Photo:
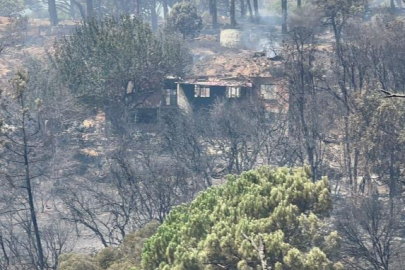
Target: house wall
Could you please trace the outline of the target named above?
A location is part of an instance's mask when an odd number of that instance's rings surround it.
[[[252,79],[254,87],[253,93],[255,97],[263,101],[266,108],[269,112],[276,113],[286,113],[289,108],[288,104],[289,94],[287,89],[280,83],[269,77],[257,77]],[[276,99],[262,99],[260,89],[261,85],[275,85],[275,93]]]
[[[254,77],[256,78],[252,78],[252,82],[254,86],[253,89],[252,93],[254,97],[260,98],[260,85],[263,85],[274,84],[274,80],[272,78],[266,77]]]
[[[188,99],[181,84],[177,84],[177,104],[180,109],[187,113],[191,113],[192,111],[192,109]]]
[[[189,84],[184,84],[178,83],[178,106],[183,110],[189,112],[195,109],[204,108],[208,108],[214,104],[219,99],[234,99],[227,97],[227,86],[215,86],[211,85],[209,86],[210,90],[210,97],[195,97],[195,84],[187,83]],[[253,94],[252,92],[253,88],[241,87],[240,98],[238,99],[244,99],[251,98]]]
[[[210,86],[210,97],[195,97],[195,85],[193,84],[179,84],[182,90],[187,101],[191,109],[192,108],[196,108],[194,109],[202,108],[206,108],[214,104],[217,99],[220,98],[225,98],[226,94],[226,87],[222,86]]]
[[[282,111],[283,113],[287,113],[287,112],[289,109],[289,93],[287,88],[283,85],[279,84],[277,85],[276,86],[276,91],[278,98],[278,103],[280,107],[281,105]]]

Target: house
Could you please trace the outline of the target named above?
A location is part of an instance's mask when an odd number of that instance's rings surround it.
[[[166,79],[161,93],[156,93],[153,98],[154,102],[154,106],[147,106],[138,110],[138,121],[145,122],[144,118],[149,120],[156,119],[158,114],[163,110],[175,109],[179,109],[187,113],[212,106],[219,99],[229,100],[246,99],[254,100],[263,104],[267,111],[268,115],[284,113],[288,110],[288,92],[284,90],[282,83],[272,76],[272,68],[276,67],[278,63],[269,59],[265,54],[244,50],[229,50],[215,51],[211,52],[210,50],[221,50],[211,45],[206,48],[199,48],[192,53],[197,59],[188,74],[183,78],[177,78],[171,77]]]
[[[208,108],[213,105],[219,99],[245,99],[252,95],[252,84],[248,78],[230,78],[197,77],[193,78],[187,78],[177,82],[178,104],[179,108],[185,111],[196,110],[203,108]]]
[[[177,81],[177,88],[170,91],[176,94],[177,106],[184,111],[189,112],[194,110],[198,110],[202,108],[208,108],[215,104],[216,100],[220,99],[229,100],[240,100],[247,99],[261,102],[269,113],[281,113],[288,109],[287,96],[280,85],[275,84],[273,80],[269,77],[218,77],[203,77],[189,78]]]

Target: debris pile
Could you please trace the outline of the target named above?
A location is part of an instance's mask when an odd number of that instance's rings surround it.
[[[208,76],[233,77],[238,77],[242,76],[249,77],[271,77],[271,69],[279,64],[272,61],[267,57],[265,53],[261,53],[245,50],[240,50],[236,51],[230,50],[221,54],[216,54],[207,49],[205,52],[201,50],[198,51],[198,57],[195,57],[195,62],[189,75]]]
[[[220,36],[220,42],[221,46],[228,48],[242,48],[243,46],[243,41],[242,32],[241,30],[233,29],[225,29],[221,31]]]

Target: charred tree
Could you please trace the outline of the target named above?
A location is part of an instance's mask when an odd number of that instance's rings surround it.
[[[168,0],[162,0],[163,10],[164,15],[164,19],[167,20],[168,16]]]
[[[48,8],[50,19],[51,25],[54,26],[58,25],[58,18],[56,4],[55,0],[48,0]]]
[[[19,193],[23,199],[22,208],[28,212],[24,221],[27,225],[27,234],[31,240],[31,254],[35,254],[32,261],[36,264],[39,270],[46,270],[46,259],[44,253],[35,205],[33,185],[33,179],[41,176],[41,171],[37,169],[38,165],[38,160],[45,160],[47,157],[41,157],[43,148],[42,127],[38,111],[32,113],[30,101],[27,91],[28,73],[22,72],[18,72],[12,81],[13,89],[13,97],[2,97],[2,109],[1,114],[5,124],[14,127],[13,129],[6,129],[2,127],[0,134],[2,144],[6,145],[1,154],[3,162],[6,162],[8,168],[6,174],[6,178],[10,185],[12,190],[21,189]],[[35,102],[39,104],[41,101]],[[18,200],[14,203],[18,204]]]
[[[95,15],[94,13],[94,9],[93,0],[86,0],[86,3],[85,8],[79,1],[75,0],[71,0],[71,5],[72,3],[71,10],[75,8],[74,7],[73,5],[76,5],[80,12],[82,19],[85,19],[93,17]]]
[[[231,28],[236,28],[236,23],[237,25],[236,19],[236,15],[235,0],[231,0],[230,5],[230,24]]]
[[[87,17],[90,18],[94,16],[94,9],[93,0],[86,0],[87,13]]]
[[[72,0],[70,0],[69,5],[69,14],[72,19],[74,19],[76,17],[75,6],[74,1]]]
[[[401,223],[401,208],[397,202],[394,208],[394,211],[390,210],[391,206],[387,205],[383,198],[379,198],[377,194],[366,197],[356,197],[351,199],[338,214],[338,224],[339,235],[342,235],[341,249],[344,255],[343,260],[349,269],[382,269],[387,270],[396,268],[394,263],[400,255],[403,248],[401,241],[397,241],[399,235],[404,233]]]
[[[135,16],[139,17],[141,14],[141,0],[135,0],[134,7],[134,12]]]
[[[287,33],[287,21],[288,13],[287,0],[281,0],[282,2],[282,33],[285,34]]]
[[[247,0],[247,5],[249,13],[249,17],[250,21],[253,21],[253,12],[250,0]]]
[[[210,12],[212,19],[212,28],[216,29],[218,27],[217,12],[217,1],[215,0],[210,0],[209,2],[210,8]]]
[[[152,28],[155,32],[156,31],[158,26],[156,9],[156,0],[152,0],[151,13],[151,22]]]
[[[258,0],[253,0],[254,12],[255,18],[255,22],[259,22],[260,18],[259,13],[259,7]]]
[[[86,13],[85,9],[81,3],[80,3],[76,0],[71,0],[71,2],[75,5],[76,5],[79,10],[80,14],[82,18],[82,19],[86,19]]]
[[[245,2],[244,0],[240,0],[241,18],[242,17],[243,19],[246,15],[246,7]]]

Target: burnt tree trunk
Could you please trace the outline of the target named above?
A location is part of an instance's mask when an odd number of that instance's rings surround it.
[[[400,169],[396,166],[395,167],[396,161],[395,155],[393,151],[391,151],[390,159],[389,174],[389,185],[388,183],[389,189],[389,194],[390,212],[390,216],[393,217],[394,215],[394,202],[395,198],[398,194],[397,189],[397,185],[399,178],[400,173]]]
[[[335,40],[336,46],[336,51],[339,58],[340,60],[341,58],[341,26],[340,28],[337,24],[336,18],[334,16],[331,18],[331,22],[334,33]]]
[[[230,7],[230,22],[231,28],[235,28],[236,26],[236,14],[235,10],[236,12],[235,5],[235,0],[231,0]]]
[[[0,245],[2,252],[5,262],[6,267],[7,266],[10,266],[10,260],[8,255],[7,252],[4,242],[2,234],[0,232]],[[6,268],[7,270],[7,267]]]
[[[140,17],[141,13],[141,3],[140,1],[142,0],[135,0],[134,5],[134,15],[138,17]]]
[[[74,1],[70,0],[69,3],[69,16],[73,19],[75,19],[76,16],[75,11]]]
[[[259,22],[259,9],[258,0],[253,0],[254,12],[255,18],[255,22]]]
[[[243,19],[246,15],[246,7],[245,2],[244,0],[240,0],[241,12],[241,16]]]
[[[287,18],[288,14],[287,5],[287,0],[281,0],[282,2],[282,33],[285,34],[287,33]]]
[[[152,28],[153,30],[157,30],[157,21],[156,4],[156,0],[152,0],[151,15],[151,20]]]
[[[249,15],[250,21],[253,21],[253,13],[251,4],[250,0],[247,0],[247,6],[249,11]]]
[[[23,112],[22,117],[22,125],[21,125],[23,148],[24,171],[25,177],[25,189],[27,193],[30,215],[31,220],[34,231],[37,253],[38,251],[38,264],[40,270],[45,270],[45,259],[42,246],[40,232],[37,220],[37,217],[35,207],[33,192],[31,182],[30,159],[29,160],[30,147],[28,139],[29,134],[26,129],[28,119],[26,112]],[[20,99],[21,109],[22,107],[24,111],[26,107],[24,100],[21,96]]]
[[[217,10],[217,1],[215,0],[209,0],[210,9],[210,13],[212,18],[212,28],[216,29],[218,27]]]
[[[73,4],[77,6],[80,12],[80,14],[82,18],[82,19],[86,19],[86,13],[84,8],[82,4],[78,2],[76,1],[78,0],[71,0]]]
[[[86,0],[87,12],[87,17],[90,18],[94,16],[94,11],[93,0]]]
[[[302,6],[302,0],[297,0],[297,8],[299,8],[299,10]]]
[[[163,10],[164,15],[164,19],[167,20],[168,16],[168,0],[162,0]]]
[[[54,26],[58,25],[58,18],[56,4],[55,0],[48,0],[48,8],[50,19],[51,25]]]
[[[102,14],[102,9],[101,0],[98,0],[96,4],[97,8],[96,6],[96,12],[98,20],[101,20]]]

